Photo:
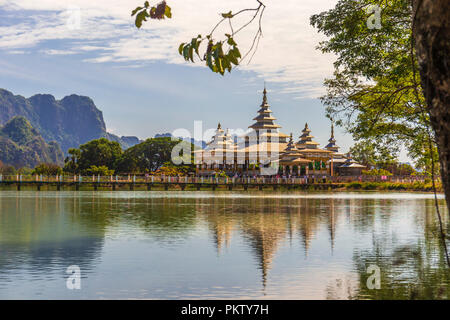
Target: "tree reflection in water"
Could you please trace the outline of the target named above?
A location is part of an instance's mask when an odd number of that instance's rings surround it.
[[[275,263],[292,278],[293,290],[308,290],[295,282],[296,277],[306,270],[305,266],[292,265],[286,259],[286,248],[295,248],[292,254],[302,253],[304,263],[309,268],[331,274],[322,290],[322,297],[330,299],[448,299],[450,295],[450,275],[445,263],[443,247],[438,237],[438,229],[432,199],[398,199],[386,197],[342,197],[337,194],[326,194],[310,197],[303,193],[276,194],[226,193],[211,193],[137,192],[98,193],[94,192],[64,192],[55,194],[35,193],[9,194],[0,198],[0,279],[10,280],[10,273],[27,265],[42,270],[63,265],[82,264],[84,270],[94,268],[103,253],[105,242],[121,235],[144,237],[163,248],[170,249],[200,237],[201,231],[207,231],[218,258],[234,248],[236,238],[251,253],[263,292],[278,285],[282,275],[272,271]],[[369,290],[366,286],[368,265],[377,265],[381,271],[381,290]],[[343,251],[350,251],[349,268],[342,268],[333,276],[334,264],[343,260]],[[289,287],[289,282],[282,284],[284,288]],[[237,259],[234,263],[248,263]],[[182,266],[173,266],[177,268],[182,272]],[[209,266],[198,266],[203,270]]]

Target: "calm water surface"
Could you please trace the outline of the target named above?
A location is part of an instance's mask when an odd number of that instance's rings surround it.
[[[323,193],[156,192],[68,192],[0,191],[0,299],[100,299],[104,298],[195,299],[223,298],[246,299],[374,299],[419,298],[450,299],[450,275],[443,259],[443,249],[437,237],[437,225],[432,194],[400,193]],[[82,275],[80,291],[66,289],[67,269],[69,265],[79,265]],[[381,290],[368,290],[367,284],[369,264],[380,267]],[[447,218],[443,197],[439,196],[439,202]]]

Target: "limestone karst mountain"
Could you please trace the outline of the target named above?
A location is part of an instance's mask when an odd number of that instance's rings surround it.
[[[67,96],[60,100],[56,100],[55,97],[49,94],[38,94],[28,98],[14,94],[4,89],[0,89],[0,125],[3,125],[14,117],[19,116],[26,118],[37,131],[42,135],[46,142],[55,141],[60,145],[64,153],[70,148],[77,147],[82,144],[94,139],[104,137],[110,140],[119,142],[124,149],[139,143],[138,137],[120,137],[107,132],[102,112],[96,106],[91,98],[74,94]]]
[[[41,163],[53,163],[62,165],[64,160],[64,155],[58,143],[54,142],[47,143],[35,128],[33,128],[28,120],[22,116],[18,116],[13,118],[0,128],[0,162],[6,165],[13,165],[16,167],[34,167]]]

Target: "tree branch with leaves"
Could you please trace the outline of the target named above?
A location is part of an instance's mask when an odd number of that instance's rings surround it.
[[[204,36],[200,34],[189,41],[180,44],[178,50],[179,53],[186,61],[195,63],[195,56],[200,61],[205,62],[206,66],[213,72],[224,75],[226,71],[230,72],[247,58],[249,64],[258,48],[260,40],[263,35],[262,26],[262,22],[265,6],[263,2],[256,0],[258,4],[256,8],[248,8],[242,9],[234,13],[231,11],[225,13],[221,13],[221,18],[208,34]],[[144,22],[148,19],[155,19],[159,20],[167,18],[172,18],[171,8],[163,1],[152,7],[147,0],[142,7],[138,7],[133,10],[131,15],[135,17],[135,24],[137,28],[141,28]],[[254,36],[250,48],[243,56],[235,39],[236,35],[256,21],[258,22],[258,28]],[[233,19],[248,12],[252,13],[248,21],[236,28],[233,24]],[[221,37],[216,34],[218,28],[227,23],[228,31]]]

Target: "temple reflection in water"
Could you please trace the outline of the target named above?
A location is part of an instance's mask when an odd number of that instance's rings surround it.
[[[0,202],[0,297],[44,296],[54,298],[90,297],[199,298],[345,298],[444,298],[449,296],[450,276],[445,268],[444,251],[439,240],[434,236],[438,229],[432,197],[415,199],[414,195],[402,194],[393,195],[359,194],[258,193],[120,192],[76,192],[42,193],[21,191],[5,193]],[[84,289],[79,294],[68,292],[64,285],[65,269],[74,264],[83,269]],[[366,269],[369,264],[379,265],[382,271],[382,290],[370,291],[365,286],[367,278]]]
[[[238,233],[243,237],[255,256],[259,268],[262,274],[262,284],[266,286],[268,275],[275,255],[279,247],[286,245],[291,245],[293,236],[297,235],[296,239],[301,239],[305,257],[307,257],[310,245],[321,225],[326,225],[329,233],[330,252],[333,250],[336,226],[339,216],[335,209],[335,199],[325,201],[319,199],[312,201],[306,198],[292,199],[286,203],[286,199],[274,198],[261,199],[256,206],[250,206],[236,199],[217,199],[211,200],[218,203],[212,206],[204,206],[205,201],[201,199],[196,199],[196,211],[202,215],[202,219],[206,220],[212,233],[218,254],[230,246],[233,234]],[[220,202],[227,201],[226,210],[217,213],[217,207],[221,207]]]

